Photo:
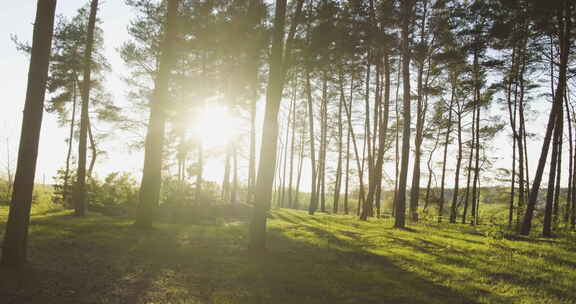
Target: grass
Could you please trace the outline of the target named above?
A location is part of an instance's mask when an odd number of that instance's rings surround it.
[[[393,229],[389,221],[373,219],[363,223],[353,217],[319,214],[312,217],[301,211],[274,210],[269,221],[269,250],[266,254],[252,255],[246,251],[246,222],[240,219],[194,221],[187,224],[159,223],[151,232],[134,229],[129,219],[108,217],[92,213],[85,219],[73,218],[68,211],[35,214],[30,228],[29,255],[31,266],[21,277],[5,272],[0,274],[0,303],[411,303],[576,303],[576,244],[574,236],[552,239],[531,238],[516,241],[494,236],[488,229],[457,225],[418,224],[404,230]],[[6,207],[0,207],[0,226],[5,221]]]

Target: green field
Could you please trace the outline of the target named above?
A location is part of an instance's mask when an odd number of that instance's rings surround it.
[[[576,303],[576,239],[573,234],[553,239],[507,239],[505,233],[496,232],[487,226],[477,228],[459,225],[418,224],[404,230],[393,229],[390,221],[374,219],[362,223],[352,216],[317,215],[309,216],[303,211],[274,210],[269,223],[269,250],[266,254],[254,255],[246,250],[246,221],[240,218],[207,218],[192,220],[187,223],[171,224],[167,219],[150,231],[136,230],[129,219],[103,216],[93,213],[86,218],[73,218],[68,211],[36,212],[30,225],[29,256],[31,266],[20,276],[6,272],[0,273],[0,303],[347,303]],[[0,210],[0,226],[4,225],[7,209],[4,205]]]

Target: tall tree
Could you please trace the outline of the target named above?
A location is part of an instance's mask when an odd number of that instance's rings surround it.
[[[255,204],[250,225],[250,240],[249,246],[251,250],[260,251],[266,249],[266,227],[267,215],[272,197],[272,191],[274,180],[274,170],[276,166],[276,157],[278,138],[278,114],[280,107],[284,83],[284,65],[283,61],[286,12],[287,0],[277,0],[275,10],[274,26],[272,40],[272,47],[270,57],[270,67],[265,109],[264,120],[259,163],[255,191]]]
[[[17,165],[10,207],[2,249],[2,255],[0,261],[0,266],[19,268],[25,265],[27,253],[27,246],[28,230],[38,152],[43,110],[54,25],[56,0],[38,0],[36,13],[26,95]]]
[[[394,226],[398,228],[404,228],[406,215],[405,213],[406,205],[407,175],[408,171],[410,147],[411,107],[410,103],[411,99],[410,82],[410,26],[412,13],[414,4],[414,0],[407,0],[401,2],[401,34],[402,68],[403,90],[403,121],[402,144],[402,154],[398,186],[398,190],[395,207],[395,222]]]
[[[82,101],[81,106],[80,129],[78,165],[77,169],[76,178],[77,178],[73,193],[73,199],[75,210],[74,214],[77,216],[84,216],[86,205],[86,171],[87,149],[89,109],[91,82],[92,54],[94,43],[94,36],[99,0],[92,0],[91,2],[89,20],[88,18],[86,45],[84,54],[83,83],[81,87],[81,96]]]
[[[556,6],[556,18],[560,53],[559,72],[557,86],[554,97],[552,108],[550,112],[541,152],[533,182],[530,192],[520,231],[521,234],[528,235],[531,229],[533,216],[536,205],[539,190],[553,133],[557,120],[563,117],[558,118],[563,101],[567,82],[567,73],[571,42],[571,32],[573,3],[567,0],[563,0],[555,4]]]
[[[159,201],[160,190],[162,177],[162,164],[166,114],[166,104],[169,97],[169,87],[170,75],[174,61],[174,45],[177,35],[176,23],[179,0],[167,0],[167,13],[165,19],[166,24],[164,38],[162,44],[158,70],[155,80],[153,96],[150,105],[150,112],[148,128],[145,143],[143,174],[140,189],[140,200],[135,224],[140,227],[144,228],[148,228],[152,226],[153,217]]]

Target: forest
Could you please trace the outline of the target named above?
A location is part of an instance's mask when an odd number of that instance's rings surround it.
[[[134,0],[113,1],[83,0],[71,7],[67,1],[38,0],[26,38],[3,29],[4,48],[12,48],[27,61],[24,100],[8,101],[3,108],[18,111],[17,149],[12,154],[8,135],[0,144],[4,158],[0,162],[0,303],[576,303],[576,25],[576,1],[570,0]],[[123,16],[127,38],[110,52],[112,9],[129,8],[131,16]],[[138,161],[137,173],[120,170],[126,158]],[[56,171],[39,178],[39,167],[58,162]],[[110,147],[125,148],[121,156]],[[52,118],[58,126],[45,125]]]

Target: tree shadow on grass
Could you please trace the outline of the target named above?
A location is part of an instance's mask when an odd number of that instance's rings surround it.
[[[32,267],[18,277],[15,273],[0,272],[0,303],[227,303],[476,303],[475,298],[430,281],[415,273],[403,269],[389,258],[370,252],[356,234],[335,233],[314,225],[316,221],[290,214],[281,219],[313,234],[313,239],[299,239],[278,228],[269,229],[268,253],[256,255],[246,251],[247,223],[226,223],[177,225],[162,223],[152,230],[142,231],[132,227],[131,221],[98,216],[79,219],[63,216],[52,216],[35,221],[31,231],[29,255]],[[320,217],[322,224],[330,224]]]

